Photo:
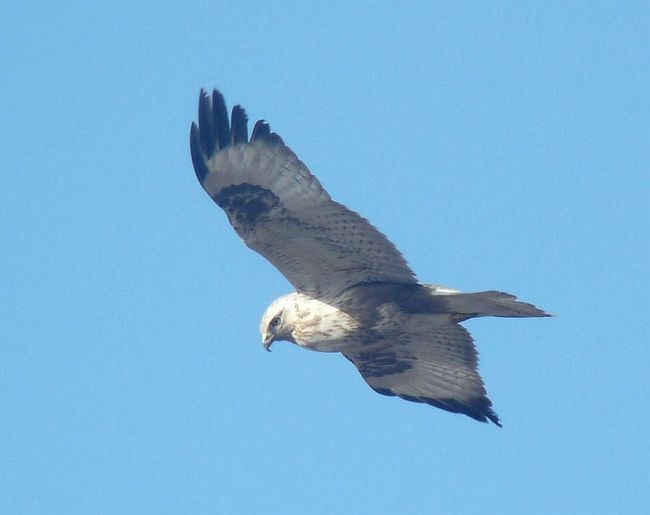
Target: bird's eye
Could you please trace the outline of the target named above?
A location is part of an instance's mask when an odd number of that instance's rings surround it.
[[[273,318],[270,323],[270,327],[276,327],[280,325],[281,321],[281,317],[278,315]]]

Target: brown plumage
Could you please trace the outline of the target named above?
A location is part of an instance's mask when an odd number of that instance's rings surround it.
[[[472,337],[459,323],[472,317],[537,317],[549,315],[530,304],[521,302],[511,295],[494,291],[467,294],[441,286],[420,284],[395,246],[365,219],[332,199],[306,167],[265,122],[258,120],[248,140],[247,117],[242,107],[234,106],[230,124],[223,96],[215,89],[210,97],[202,91],[199,102],[199,124],[192,124],[190,142],[192,159],[197,178],[210,197],[225,211],[232,226],[248,246],[268,259],[291,283],[297,291],[273,301],[263,316],[260,329],[265,349],[278,340],[286,340],[308,349],[329,352],[339,352],[352,361],[368,384],[377,392],[427,404],[500,425],[477,369],[478,360]]]

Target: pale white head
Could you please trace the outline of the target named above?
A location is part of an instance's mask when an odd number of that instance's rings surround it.
[[[296,305],[298,293],[292,293],[281,297],[272,302],[263,315],[260,326],[260,331],[264,347],[268,352],[272,343],[279,340],[291,341],[295,343],[293,336],[293,329],[296,318]]]
[[[303,294],[294,292],[276,299],[267,309],[262,318],[260,330],[264,347],[268,351],[273,342],[283,340],[298,344],[302,347],[326,352],[339,351],[347,344],[354,331],[359,325],[356,320],[337,308]]]

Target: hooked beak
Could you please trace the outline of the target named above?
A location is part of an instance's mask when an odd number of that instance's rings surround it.
[[[274,339],[274,335],[270,333],[265,333],[263,336],[263,345],[265,350],[270,352],[270,348],[272,344],[275,340]]]

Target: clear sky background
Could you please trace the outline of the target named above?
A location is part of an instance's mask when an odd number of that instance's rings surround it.
[[[157,2],[4,2],[0,7],[0,151],[3,159],[0,199],[0,514],[391,514],[579,514],[648,513],[649,434],[650,80],[650,9],[647,2]],[[481,354],[481,371],[504,429],[428,407],[374,394],[347,360],[281,343],[264,353],[258,332],[259,318],[271,300],[292,290],[288,282],[266,261],[246,248],[196,181],[189,156],[188,135],[200,88],[220,87],[229,104],[242,103],[253,120],[264,117],[320,179],[332,196],[370,219],[398,245],[421,279],[470,291],[496,289],[511,292],[557,315],[554,319],[481,319],[468,322]]]

